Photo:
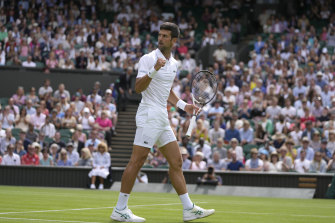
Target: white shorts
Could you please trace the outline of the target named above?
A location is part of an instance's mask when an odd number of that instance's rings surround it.
[[[134,145],[136,145],[148,148],[152,148],[154,144],[157,144],[158,148],[162,147],[167,144],[171,142],[176,141],[176,138],[172,129],[162,129],[164,130],[159,129],[155,129],[148,127],[137,127],[134,141]]]

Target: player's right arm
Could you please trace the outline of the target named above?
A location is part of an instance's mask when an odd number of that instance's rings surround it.
[[[145,90],[146,90],[150,83],[154,75],[150,75],[149,77],[149,72],[157,72],[160,68],[164,66],[166,62],[166,60],[162,58],[158,58],[156,63],[153,68],[147,68],[147,64],[146,66],[145,61],[142,57],[139,63],[139,71],[138,75],[136,79],[135,88],[136,93],[140,93]],[[142,76],[141,74],[142,72]],[[143,75],[144,73],[144,77]]]

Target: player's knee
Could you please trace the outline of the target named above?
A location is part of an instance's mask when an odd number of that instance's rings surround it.
[[[142,167],[146,159],[146,157],[138,157],[135,159],[131,159],[129,163],[129,164],[132,168],[139,169]]]
[[[171,169],[169,170],[176,171],[180,171],[182,168],[182,159],[176,159],[173,163],[171,163],[169,168]]]

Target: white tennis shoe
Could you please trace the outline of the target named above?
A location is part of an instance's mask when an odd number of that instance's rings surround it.
[[[193,208],[189,210],[183,210],[183,220],[185,221],[189,221],[197,219],[206,217],[211,215],[214,214],[215,210],[213,209],[209,209],[207,210],[197,206],[193,204]]]
[[[133,214],[131,210],[130,210],[128,207],[121,211],[119,209],[118,211],[115,207],[110,218],[116,221],[123,222],[145,222],[145,219],[140,217]]]

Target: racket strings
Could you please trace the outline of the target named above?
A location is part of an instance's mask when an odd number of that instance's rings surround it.
[[[206,104],[211,101],[214,97],[216,93],[217,88],[217,84],[216,79],[213,75],[208,72],[199,72],[195,77],[192,83],[192,92],[194,97],[196,101],[203,105]]]

